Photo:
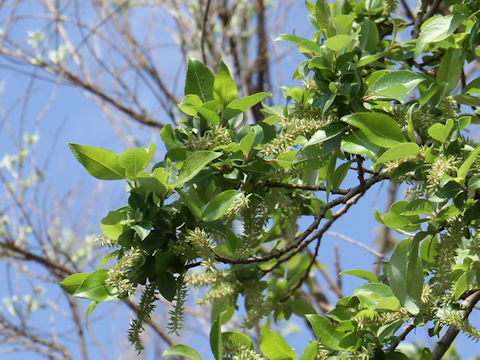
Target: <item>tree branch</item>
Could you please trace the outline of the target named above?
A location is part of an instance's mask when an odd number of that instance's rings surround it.
[[[437,345],[432,354],[432,360],[437,360],[441,359],[446,352],[448,350],[460,331],[456,327],[450,326],[446,333],[442,337],[438,342]],[[470,314],[474,308],[477,302],[480,301],[480,289],[467,297],[462,303],[464,315],[463,316],[464,320],[467,320]]]

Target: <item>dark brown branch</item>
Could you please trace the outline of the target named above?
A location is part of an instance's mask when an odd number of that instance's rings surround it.
[[[293,250],[298,249],[304,241],[319,225],[321,221],[325,216],[328,210],[341,204],[347,204],[356,196],[363,193],[375,184],[388,178],[387,175],[381,173],[373,176],[365,181],[364,186],[360,185],[350,189],[344,196],[339,197],[324,205],[322,207],[319,213],[315,218],[314,222],[300,235],[291,243],[281,249],[273,251],[269,254],[262,257],[254,256],[249,258],[239,259],[232,259],[219,256],[216,257],[217,261],[225,263],[238,264],[243,264],[263,262],[273,259],[276,259]],[[316,238],[314,237],[307,242],[307,245]]]
[[[389,347],[386,351],[386,353],[389,353],[394,351],[402,341],[404,341],[407,336],[412,330],[416,328],[416,325],[415,326],[413,322],[410,323],[402,329],[402,332],[397,336],[398,340]]]
[[[256,4],[257,20],[257,34],[258,38],[257,55],[256,59],[253,65],[257,75],[257,79],[256,88],[250,93],[265,91],[265,85],[269,83],[269,62],[267,48],[266,26],[265,15],[265,5],[263,0],[257,0]],[[252,112],[255,119],[258,122],[262,120],[263,116],[260,110],[261,110],[262,104],[257,104],[252,107]]]
[[[422,0],[420,8],[416,16],[415,21],[414,27],[412,31],[412,37],[413,39],[418,38],[420,32],[420,28],[424,20],[423,21],[429,2],[429,0]]]
[[[338,246],[336,246],[334,247],[335,259],[335,268],[337,281],[337,285],[339,289],[343,289],[342,278],[340,274],[342,272],[340,262],[340,255]]]
[[[308,185],[298,184],[280,183],[266,182],[265,185],[266,187],[277,188],[283,188],[296,189],[314,191],[327,191],[327,188],[323,185]],[[330,193],[335,194],[341,195],[345,195],[347,194],[349,190],[345,190],[339,189],[337,190],[331,190]]]
[[[411,18],[409,19],[413,20],[415,19],[414,15],[409,6],[406,0],[400,0],[408,18]]]
[[[205,49],[206,29],[207,20],[208,20],[209,11],[211,0],[207,0],[206,6],[205,8],[202,26],[201,41],[201,47],[202,59],[204,64],[207,64],[206,54]]]
[[[453,342],[458,335],[460,330],[452,326],[450,326],[446,333],[442,337],[438,342],[437,345],[432,354],[432,360],[440,360],[450,347]],[[467,320],[470,314],[478,301],[480,301],[480,290],[470,295],[461,303],[464,308],[463,313],[463,319]]]

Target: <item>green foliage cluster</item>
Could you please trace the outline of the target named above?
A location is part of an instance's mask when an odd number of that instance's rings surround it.
[[[391,15],[396,1],[319,1],[306,3],[315,32],[311,39],[282,34],[278,39],[295,44],[306,58],[295,70],[294,79],[303,81],[303,87],[284,87],[286,106],[263,106],[264,121],[245,125],[244,117],[252,107],[272,94],[260,93],[241,98],[227,67],[222,62],[216,74],[195,59],[188,62],[184,100],[178,105],[187,118],[177,129],[167,124],[160,133],[167,151],[163,160],[146,170],[154,156],[155,145],[128,150],[118,155],[108,150],[75,144],[69,145],[79,161],[94,177],[106,180],[125,179],[129,196],[126,206],[108,213],[101,223],[102,233],[116,249],[102,261],[97,272],[70,275],[61,285],[73,296],[92,299],[89,315],[97,303],[131,295],[139,285],[146,285],[137,319],[133,322],[129,337],[141,349],[140,333],[158,295],[175,303],[170,329],[176,332],[181,328],[182,310],[188,286],[208,287],[200,303],[212,303],[211,347],[215,359],[295,359],[299,356],[279,334],[271,330],[269,321],[299,316],[308,319],[317,338],[304,350],[299,359],[408,359],[397,346],[413,327],[428,326],[430,335],[435,336],[448,324],[479,340],[479,331],[466,320],[480,290],[480,235],[479,230],[480,146],[467,136],[471,123],[479,123],[480,77],[457,90],[464,68],[479,57],[480,29],[479,1],[448,1],[449,12],[414,25]],[[372,186],[387,179],[407,185],[405,200],[395,202],[386,214],[375,211],[377,221],[403,235],[380,277],[366,270],[351,270],[346,273],[368,280],[323,317],[303,297],[303,286],[310,278],[324,233],[360,199]],[[240,295],[245,299],[245,328],[269,318],[261,330],[260,349],[254,349],[252,340],[240,332],[222,332],[222,328],[239,308]],[[197,351],[178,344],[164,353],[200,360]],[[419,37],[403,41],[402,30],[418,27]],[[359,183],[347,189],[341,186],[350,173]],[[299,229],[298,220],[303,215],[313,220],[306,229]],[[421,359],[439,358],[428,348],[421,348]],[[115,258],[116,264],[108,269],[102,267]]]

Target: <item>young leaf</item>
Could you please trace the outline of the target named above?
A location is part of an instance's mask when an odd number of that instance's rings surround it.
[[[299,360],[308,360],[315,359],[318,353],[318,341],[314,341],[307,346],[303,354],[300,358]]]
[[[331,37],[326,40],[325,45],[331,50],[337,52],[339,51],[350,43],[353,39],[351,36],[343,34],[339,34]]]
[[[463,52],[457,49],[453,48],[448,48],[440,63],[439,69],[438,69],[436,77],[437,82],[444,87],[443,95],[446,96],[450,94],[457,86],[461,76],[465,59]]]
[[[119,163],[118,155],[111,151],[101,148],[69,143],[69,147],[77,159],[86,169],[91,175],[99,179],[106,180],[116,180],[125,178],[125,170]]]
[[[469,171],[475,160],[480,153],[480,145],[476,147],[462,164],[460,167],[457,172],[457,176],[455,179],[458,183],[462,183],[464,182]]]
[[[119,236],[124,232],[125,226],[121,222],[126,219],[126,212],[120,209],[116,211],[111,211],[102,219],[101,224],[101,229],[103,234],[107,237],[113,240],[118,240]]]
[[[307,314],[306,317],[312,326],[313,330],[315,334],[319,339],[321,343],[330,348],[334,350],[342,350],[344,349],[340,346],[340,342],[344,334],[344,333],[336,330],[328,319],[322,316],[315,314]]]
[[[400,303],[388,285],[380,283],[367,283],[355,289],[354,292],[357,297],[362,305],[367,307],[372,310],[397,310],[400,305]]]
[[[140,149],[138,148],[133,148],[126,151],[119,155],[119,163],[125,170],[125,175],[130,179],[135,181],[137,174],[149,165],[153,157],[156,147],[154,143],[150,143],[148,147]]]
[[[360,269],[355,269],[353,270],[342,271],[339,275],[343,275],[345,274],[354,276],[367,280],[371,282],[379,282],[378,276],[371,272],[366,270]]]
[[[137,179],[142,186],[151,191],[161,196],[165,194],[167,190],[168,180],[170,174],[166,172],[164,168],[159,167],[154,170],[153,173],[148,173],[144,171],[137,174]]]
[[[87,277],[88,277],[89,273],[77,273],[71,275],[66,278],[61,282],[60,283],[61,287],[67,292],[72,295],[81,285]]]
[[[226,121],[244,112],[263,100],[266,96],[272,96],[271,93],[264,92],[260,92],[243,98],[236,99],[229,103],[225,109],[222,115],[222,120]]]
[[[183,163],[178,176],[173,183],[169,184],[172,187],[176,187],[192,179],[206,166],[213,160],[221,156],[222,153],[204,150],[200,151],[196,151],[186,159]]]
[[[108,288],[105,284],[105,282],[109,269],[102,269],[93,272],[89,274],[83,281],[73,294],[73,296],[82,298],[86,298],[94,301],[98,303],[99,302],[111,301],[112,300],[117,299],[117,294],[112,293],[112,289]]]
[[[222,335],[222,342],[232,344],[239,347],[243,347],[243,348],[252,350],[254,349],[254,345],[252,340],[246,335],[242,333],[238,332],[224,332],[220,335]]]
[[[389,149],[382,154],[377,160],[376,164],[379,164],[399,159],[402,159],[409,156],[416,156],[420,150],[419,146],[415,143],[410,142],[401,144]]]
[[[218,73],[214,81],[213,95],[218,108],[223,109],[230,103],[237,98],[238,90],[234,80],[231,76],[229,71],[225,64],[221,61]]]
[[[197,351],[190,347],[186,345],[179,344],[171,347],[167,350],[162,353],[162,357],[171,356],[182,356],[192,360],[203,360],[203,359]]]
[[[417,57],[419,56],[427,45],[431,43],[435,43],[441,41],[445,39],[456,31],[456,30],[461,24],[469,15],[451,15],[443,16],[439,15],[427,24],[422,30],[419,36],[415,50],[414,56]]]
[[[295,35],[286,34],[282,34],[276,38],[275,41],[283,41],[292,43],[298,46],[300,50],[300,51],[305,50],[306,50],[311,53],[317,54],[321,53],[321,48],[319,44],[315,42]]]
[[[438,123],[433,124],[428,130],[428,134],[434,139],[438,141],[443,142],[447,139],[454,125],[454,123],[452,119],[448,119],[445,125]]]
[[[396,121],[387,115],[381,113],[369,112],[362,112],[360,113],[356,113],[342,117],[341,120],[362,130],[370,141],[376,145],[387,148],[391,148],[396,146],[400,143],[405,142],[402,131]]]
[[[315,7],[315,12],[316,20],[320,30],[324,33],[326,38],[335,35],[335,29],[332,23],[330,8],[327,0],[317,0]]]
[[[204,103],[213,100],[213,92],[214,76],[212,73],[204,64],[197,60],[189,59],[188,64],[186,77],[185,90],[185,95],[192,94],[197,95]]]
[[[264,355],[270,360],[292,360],[297,358],[297,354],[279,334],[269,329],[271,328],[268,321],[264,326],[261,331],[260,348]]]
[[[210,202],[206,204],[202,210],[202,220],[206,222],[211,222],[216,220],[222,217],[228,210],[231,205],[238,199],[239,199],[243,192],[236,190],[227,190],[221,193],[220,193],[213,198]]]
[[[370,96],[381,97],[386,97],[395,99],[401,102],[404,102],[407,95],[416,88],[418,84],[426,79],[420,74],[411,71],[403,70],[399,70],[397,71],[389,72],[379,77],[369,88],[368,93]]]
[[[89,319],[94,309],[97,307],[98,303],[96,301],[92,301],[88,307],[87,310],[85,320],[85,324],[88,329],[88,325]]]

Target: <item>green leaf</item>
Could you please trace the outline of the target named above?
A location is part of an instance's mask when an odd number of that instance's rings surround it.
[[[119,236],[124,232],[125,226],[121,222],[126,219],[126,212],[121,209],[116,211],[111,211],[102,219],[101,224],[101,229],[103,234],[107,237],[113,240],[118,240]]]
[[[322,157],[321,149],[319,145],[314,145],[312,146],[306,147],[297,152],[292,164],[294,167],[299,168],[306,170],[311,170],[320,168],[328,162],[328,156]]]
[[[326,38],[335,35],[335,29],[332,23],[330,8],[327,0],[317,0],[315,7],[315,12],[316,20],[320,30],[324,33]]]
[[[426,79],[420,74],[411,71],[403,70],[399,70],[397,71],[389,72],[381,76],[370,86],[367,95],[375,97],[385,97],[395,99],[401,102],[404,102],[407,95],[418,86],[418,84]]]
[[[475,160],[480,153],[480,145],[476,147],[462,164],[458,170],[457,172],[457,176],[455,179],[458,183],[462,183],[464,182],[469,171]]]
[[[210,202],[206,204],[202,210],[202,220],[206,222],[211,222],[221,218],[228,210],[231,205],[238,199],[242,196],[243,192],[238,190],[227,190],[221,193],[220,193],[213,198]]]
[[[242,153],[243,151],[244,156],[247,156],[249,153],[254,143],[256,136],[255,132],[251,132],[251,133],[243,137],[240,142],[240,146]]]
[[[379,283],[367,283],[355,289],[354,292],[361,304],[372,310],[380,309],[387,310],[397,310],[400,305],[399,301],[394,295],[391,288],[387,285]]]
[[[221,156],[222,153],[204,150],[201,151],[196,151],[186,159],[183,163],[178,176],[173,183],[169,184],[171,188],[172,187],[176,187],[192,179],[206,166],[213,160]]]
[[[346,131],[348,127],[344,124],[340,123],[332,123],[320,129],[313,134],[310,139],[305,146],[306,147],[317,144],[320,144],[330,139],[334,138],[338,136]]]
[[[349,270],[340,272],[340,275],[351,275],[367,280],[371,282],[379,282],[379,280],[378,276],[371,272],[366,270],[360,269],[355,269],[353,270]]]
[[[261,331],[260,346],[262,353],[270,360],[293,360],[297,358],[297,354],[279,334],[269,329],[271,328],[268,321],[264,326]]]
[[[460,26],[463,21],[468,15],[458,17],[451,15],[443,16],[439,15],[429,22],[427,24],[422,30],[417,41],[414,56],[417,57],[421,54],[426,46],[431,43],[435,43],[443,40],[455,32],[456,29]]]
[[[334,350],[343,350],[343,348],[339,345],[344,333],[336,330],[328,319],[322,316],[315,314],[307,314],[306,317],[312,326],[314,332],[322,344]]]
[[[185,86],[185,95],[192,94],[197,95],[204,103],[213,100],[213,92],[214,76],[212,73],[204,64],[197,60],[189,59],[188,63]]]
[[[169,356],[182,356],[192,360],[203,360],[199,353],[195,350],[189,346],[185,345],[178,344],[171,347],[167,350],[162,353],[162,357]]]
[[[238,332],[224,332],[220,335],[222,335],[222,342],[232,344],[236,346],[252,350],[254,349],[254,345],[252,340],[246,335],[242,333]]]
[[[302,49],[315,54],[320,53],[322,52],[319,44],[315,42],[295,35],[286,34],[282,34],[276,38],[275,41],[283,41],[292,43],[296,45],[302,50]]]
[[[360,24],[361,27],[359,36],[360,46],[361,49],[373,54],[379,44],[379,35],[378,30],[376,25],[371,19],[365,18]],[[381,57],[378,57],[376,60]]]
[[[299,360],[310,360],[315,359],[318,353],[318,341],[314,341],[307,346],[303,354],[300,358]]]
[[[216,125],[220,123],[220,117],[217,112],[216,109],[216,102],[212,101],[201,105],[202,106],[195,106],[194,108],[209,124]]]
[[[156,145],[151,143],[146,147],[141,149],[137,148],[134,148],[127,150],[121,154],[120,154],[118,159],[119,163],[125,170],[125,174],[130,180],[135,180],[138,173],[147,167],[150,163],[155,153]]]
[[[452,119],[448,119],[445,125],[438,123],[436,123],[429,127],[428,132],[429,135],[434,139],[438,141],[443,142],[448,139],[448,137],[454,125],[454,121]]]
[[[224,121],[228,120],[244,112],[263,100],[266,96],[272,96],[271,93],[264,92],[260,92],[243,98],[236,99],[229,103],[223,112],[222,117]]]
[[[339,34],[341,35],[336,35],[327,39],[325,43],[326,46],[331,50],[337,52],[349,44],[353,39],[351,36],[343,34]]]
[[[197,113],[196,107],[200,107],[203,103],[199,96],[194,94],[189,94],[188,93],[182,101],[182,102],[178,104],[179,109],[185,113],[186,114],[192,116],[196,116],[198,112]]]
[[[289,169],[293,166],[292,165],[297,153],[296,151],[288,151],[290,152],[285,152],[281,154],[277,157],[277,164],[278,164],[285,169]]]
[[[92,301],[88,307],[86,314],[85,323],[85,324],[88,329],[88,322],[91,315],[94,309],[97,307],[98,303],[96,301]]]
[[[385,163],[386,162],[401,159],[410,156],[416,156],[420,150],[419,146],[415,143],[410,142],[408,143],[403,143],[389,149],[382,154],[378,159],[376,163],[377,164]]]
[[[400,301],[402,305],[406,307],[408,311],[415,315],[419,312],[420,299],[423,286],[423,271],[420,258],[418,254],[419,241],[414,241],[411,237],[403,240],[398,244],[393,253],[387,267],[387,274],[390,285],[395,295]]]
[[[298,316],[303,317],[307,314],[317,314],[317,312],[313,306],[308,302],[302,299],[295,299],[291,301],[292,312]]]
[[[374,161],[378,156],[380,149],[377,145],[373,144],[361,130],[352,131],[342,138],[341,142],[341,146],[344,151],[352,154],[363,155],[367,156]]]
[[[180,195],[185,202],[185,203],[188,207],[197,220],[200,220],[202,217],[202,209],[201,211],[202,204],[196,193],[194,195],[195,190],[192,185],[192,188],[191,186],[188,193],[187,193],[180,189],[176,189],[176,190]]]
[[[218,108],[223,109],[230,103],[237,98],[238,90],[234,80],[231,76],[229,71],[226,65],[221,61],[218,72],[217,76],[215,77],[213,91],[214,98]]]
[[[469,270],[470,271],[463,272],[460,276],[455,282],[455,295],[454,293],[455,300],[459,300],[462,295],[467,291],[470,285],[474,281],[475,271]]]
[[[101,269],[91,273],[85,278],[81,284],[72,295],[76,297],[85,298],[98,302],[110,301],[118,298],[116,294],[113,293],[111,288],[106,286],[105,283],[109,269]]]
[[[88,277],[89,273],[77,273],[71,275],[66,278],[61,282],[60,283],[61,287],[67,292],[72,295],[81,285],[87,277]]]
[[[469,179],[468,184],[468,188],[471,190],[475,190],[480,189],[480,174],[475,174]]]
[[[341,120],[362,130],[370,141],[376,145],[387,148],[391,148],[396,146],[400,143],[405,142],[401,129],[394,119],[384,114],[372,112],[363,112],[359,113],[356,113],[342,117]]]
[[[223,346],[220,321],[221,313],[217,318],[212,324],[210,334],[210,343],[212,352],[216,360],[222,360],[223,356]]]
[[[446,52],[443,56],[441,61],[436,75],[436,79],[438,83],[444,87],[443,96],[449,95],[457,86],[461,76],[465,59],[465,57],[461,51],[457,49],[453,48],[448,48]]]
[[[466,85],[462,92],[464,94],[480,94],[480,77],[478,77]]]
[[[351,165],[351,162],[345,162],[337,168],[333,174],[331,181],[331,185],[333,190],[338,190],[343,181],[348,173],[349,170]]]
[[[152,174],[142,171],[137,174],[137,179],[139,183],[147,189],[161,196],[162,196],[167,192],[168,188],[168,180],[170,173],[166,172],[164,168],[159,167],[154,170]]]
[[[125,172],[123,168],[119,163],[118,155],[111,151],[106,149],[70,143],[69,142],[69,147],[77,159],[86,169],[91,175],[99,179],[106,180],[110,180],[125,179]]]

